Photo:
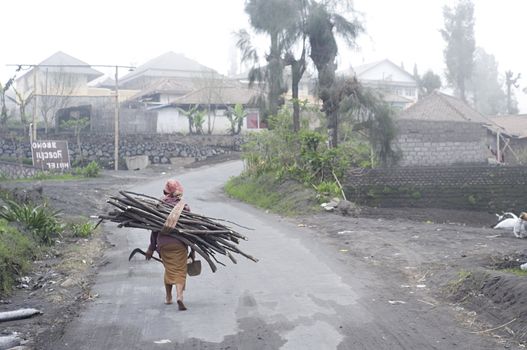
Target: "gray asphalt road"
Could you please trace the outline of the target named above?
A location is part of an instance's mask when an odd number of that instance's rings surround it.
[[[383,301],[381,308],[377,298],[391,294],[383,282],[364,271],[332,257],[332,250],[313,238],[309,229],[235,201],[228,200],[222,195],[221,186],[229,177],[241,172],[241,162],[230,162],[192,170],[183,174],[166,174],[180,179],[186,190],[185,197],[193,211],[214,217],[229,219],[255,229],[254,231],[239,230],[250,238],[240,246],[243,250],[260,258],[258,264],[240,257],[238,266],[229,262],[213,274],[206,268],[201,276],[189,278],[185,299],[189,311],[180,312],[175,305],[164,305],[164,289],[162,279],[162,266],[156,262],[147,262],[141,258],[128,262],[128,254],[135,247],[146,248],[150,234],[143,230],[119,229],[108,223],[107,228],[114,231],[109,240],[116,245],[105,254],[110,263],[101,269],[93,289],[99,295],[67,329],[59,344],[54,344],[53,349],[451,349],[493,349],[490,341],[458,327],[450,315],[424,304],[419,308],[410,308]],[[163,181],[152,181],[132,190],[157,196],[161,193]]]

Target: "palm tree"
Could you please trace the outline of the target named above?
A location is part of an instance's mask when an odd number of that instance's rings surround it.
[[[345,39],[348,45],[353,46],[357,36],[363,29],[360,23],[355,20],[351,21],[338,13],[338,1],[332,1],[320,2],[312,1],[309,5],[309,11],[307,19],[306,31],[310,46],[310,56],[318,72],[318,80],[319,96],[323,104],[322,110],[325,112],[328,122],[330,145],[335,148],[338,143],[338,115],[339,103],[331,98],[331,90],[335,80],[335,72],[337,68],[335,60],[338,52],[338,48],[336,40],[336,34]]]
[[[282,94],[287,90],[284,86],[283,75],[284,62],[283,58],[284,50],[287,46],[289,41],[288,32],[295,26],[295,22],[297,18],[298,4],[298,0],[247,0],[245,6],[245,11],[249,15],[250,23],[256,33],[264,34],[268,35],[270,42],[269,52],[265,54],[265,59],[267,63],[264,67],[260,66],[260,58],[257,52],[251,44],[251,38],[247,31],[243,30],[238,32],[238,39],[237,46],[242,52],[242,61],[254,64],[249,73],[249,79],[251,84],[256,81],[267,85],[268,95],[267,99],[268,103],[267,110],[268,114],[273,115],[277,112],[279,107],[283,102]]]

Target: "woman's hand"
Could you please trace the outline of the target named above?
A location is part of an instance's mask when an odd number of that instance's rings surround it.
[[[145,254],[145,258],[146,260],[150,260],[152,258],[153,252],[152,250],[148,249]]]

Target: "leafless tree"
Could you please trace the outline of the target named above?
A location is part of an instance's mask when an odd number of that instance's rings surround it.
[[[55,70],[45,69],[42,75],[39,79],[40,83],[37,90],[38,98],[38,110],[44,121],[45,127],[45,133],[47,134],[51,125],[54,125],[56,112],[68,106],[72,96],[78,86],[77,75],[67,72],[62,68]]]

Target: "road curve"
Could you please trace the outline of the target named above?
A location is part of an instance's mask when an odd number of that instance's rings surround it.
[[[201,276],[189,278],[185,299],[189,311],[181,312],[173,305],[164,305],[164,289],[162,279],[162,266],[156,262],[147,262],[139,257],[128,263],[128,254],[134,248],[147,246],[149,233],[143,230],[116,228],[114,224],[106,224],[106,229],[112,232],[108,239],[115,245],[104,256],[110,262],[100,270],[92,290],[98,295],[66,329],[63,337],[49,349],[305,349],[494,349],[495,343],[460,328],[448,313],[436,312],[426,305],[418,310],[376,301],[377,296],[391,293],[382,282],[358,267],[341,264],[331,256],[333,250],[313,239],[309,228],[299,227],[293,222],[226,198],[220,189],[227,179],[241,171],[242,162],[230,162],[166,176],[179,178],[185,188],[185,198],[193,211],[213,217],[225,218],[255,229],[251,231],[240,229],[250,240],[241,243],[241,249],[259,258],[258,264],[240,257],[237,266],[224,259],[227,267],[219,266],[217,273],[211,273],[206,265]],[[160,195],[164,180],[153,180],[131,190],[156,196]]]

